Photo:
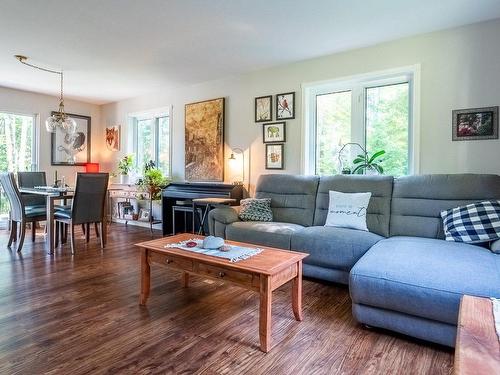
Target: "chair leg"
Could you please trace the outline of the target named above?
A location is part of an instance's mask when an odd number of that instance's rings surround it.
[[[86,231],[85,224],[81,224],[81,228],[84,235],[86,235]]]
[[[74,231],[75,233],[75,228],[74,224],[71,223],[70,226],[70,240],[71,252],[74,256],[75,252],[75,238]]]
[[[101,249],[104,249],[105,247],[103,231],[103,223],[101,222],[99,223],[100,231],[97,233],[99,233],[99,237],[101,246]],[[96,233],[97,231],[97,222],[96,225]]]
[[[17,235],[17,222],[11,220],[10,223],[10,234],[7,247],[11,247],[12,243],[16,237]]]
[[[67,243],[68,228],[68,224],[64,223],[61,223],[62,228],[61,229],[62,233],[61,238],[62,236],[61,243],[63,244]]]
[[[98,225],[97,221],[95,224],[94,222],[94,226],[97,238],[98,237],[100,237],[99,226],[103,227],[102,226],[102,222]]]
[[[85,225],[86,225],[85,231],[86,230],[85,234],[86,238],[86,243],[89,243],[90,237],[90,223],[86,223]]]
[[[18,222],[14,222],[15,224],[15,234],[13,240],[13,241],[17,243],[19,239],[20,235],[20,226]]]
[[[54,246],[56,249],[59,245],[60,226],[60,222],[56,221],[55,222],[55,242]]]
[[[32,222],[32,242],[35,242],[36,236],[36,222]]]
[[[26,224],[25,222],[21,222],[20,225],[21,225],[20,232],[21,230],[19,242],[17,246],[17,252],[20,252],[22,249],[24,242],[26,231]]]

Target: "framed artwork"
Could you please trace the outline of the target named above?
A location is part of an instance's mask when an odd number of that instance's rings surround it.
[[[257,97],[255,99],[255,122],[259,122],[272,121],[272,95],[267,96]]]
[[[120,149],[120,134],[121,128],[119,125],[117,126],[106,127],[106,145],[108,150],[113,151],[119,151]]]
[[[224,180],[224,119],[225,99],[221,98],[210,100],[185,105],[185,180],[190,181],[206,182],[213,181],[220,182]]]
[[[499,139],[498,132],[498,112],[499,106],[489,107],[469,109],[453,110],[452,113],[453,121],[452,140],[455,141],[476,140]]]
[[[67,114],[70,118],[74,119],[77,125],[75,133],[69,134],[57,127],[54,133],[51,134],[51,165],[71,165],[84,166],[85,164],[90,162],[91,148],[90,133],[91,135],[91,118],[92,117],[72,114]]]
[[[289,92],[291,93],[276,94],[276,120],[291,119],[295,119],[295,92]]]
[[[139,211],[138,216],[138,220],[141,221],[149,221],[150,219],[150,211],[146,209],[142,209],[142,207]]]
[[[284,169],[284,164],[283,160],[284,156],[284,144],[266,144],[266,158],[265,169]]]
[[[286,122],[277,122],[275,123],[269,123],[263,124],[263,143],[267,143],[286,142]]]

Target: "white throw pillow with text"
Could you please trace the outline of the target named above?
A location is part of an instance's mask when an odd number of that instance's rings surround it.
[[[368,231],[366,219],[368,205],[371,197],[371,192],[361,193],[345,193],[334,191],[329,191],[329,205],[327,218],[324,226],[329,226],[347,228]]]

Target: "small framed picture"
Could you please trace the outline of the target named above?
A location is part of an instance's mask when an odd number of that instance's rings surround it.
[[[140,209],[138,217],[139,222],[140,221],[149,221],[150,219],[150,211],[146,209]]]
[[[108,150],[113,151],[119,151],[120,149],[120,125],[118,125],[114,126],[106,127],[105,132],[106,130],[105,138],[106,136],[106,145]]]
[[[275,123],[269,123],[263,124],[263,143],[269,143],[286,142],[286,122],[277,122]]]
[[[272,121],[272,95],[267,96],[257,97],[255,99],[255,122],[259,122]]]
[[[453,121],[452,140],[455,141],[478,140],[497,139],[499,138],[498,131],[499,126],[498,121],[498,112],[499,106],[493,107],[477,108],[471,109],[453,110],[452,113]]]
[[[291,93],[276,94],[276,120],[293,119],[295,118],[295,92],[289,92]]]
[[[283,157],[284,157],[284,144],[266,144],[266,158],[265,169],[283,169],[284,167]]]

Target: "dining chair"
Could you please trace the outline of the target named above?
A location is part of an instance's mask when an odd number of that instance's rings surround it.
[[[75,190],[71,208],[59,210],[54,213],[54,217],[56,221],[56,244],[59,244],[59,232],[64,232],[59,229],[59,224],[68,224],[70,232],[70,242],[72,254],[75,252],[75,226],[85,224],[86,226],[86,242],[89,242],[89,228],[91,223],[98,223],[100,228],[99,233],[101,248],[104,248],[103,226],[105,211],[105,201],[108,185],[109,173],[77,173]]]
[[[46,186],[46,172],[17,172],[17,180],[19,188],[33,188],[37,186]],[[41,206],[45,207],[46,203],[45,197],[39,195],[33,194],[22,194],[23,200],[26,206]]]
[[[19,188],[33,188],[37,186],[46,186],[46,173],[43,171],[29,171],[27,172],[17,172],[17,181]],[[28,210],[35,208],[46,208],[46,198],[42,196],[35,194],[22,194],[22,199],[25,205],[25,209]],[[36,236],[36,226],[35,222],[32,226],[32,240],[34,243]]]
[[[0,182],[10,204],[10,234],[7,247],[11,248],[12,242],[17,241],[17,224],[20,223],[20,232],[19,241],[17,244],[17,251],[21,252],[24,242],[27,223],[31,223],[34,228],[36,222],[46,220],[46,212],[45,207],[34,207],[30,209],[26,209],[24,201],[15,181],[14,174],[10,172],[0,173]]]

